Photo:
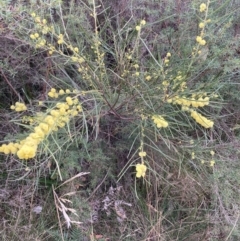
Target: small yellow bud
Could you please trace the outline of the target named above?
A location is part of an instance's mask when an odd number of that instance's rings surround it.
[[[49,92],[48,95],[49,97],[54,98],[54,93],[53,92]]]
[[[199,36],[197,36],[196,39],[197,42],[201,42],[202,40],[203,39]]]
[[[215,163],[215,161],[213,160],[211,160],[209,165],[211,166],[209,167],[213,167]]]
[[[36,39],[35,35],[33,33],[32,35],[31,33],[30,38],[34,40],[35,39]]]
[[[137,64],[133,65],[133,67],[137,69],[138,67],[139,69],[139,65]]]
[[[137,32],[138,31],[142,30],[141,29],[141,28],[138,24],[136,27]]]
[[[62,89],[60,90],[59,91],[59,95],[61,95],[65,94],[64,90]]]
[[[66,97],[66,101],[68,105],[73,105],[73,101],[71,97]]]
[[[206,43],[206,41],[202,39],[199,43],[200,45],[204,46]]]
[[[212,151],[210,151],[210,153],[213,157],[215,154],[215,153],[212,149]]]
[[[146,152],[142,151],[140,152],[139,153],[140,158],[141,157],[145,157],[146,156]]]
[[[149,75],[144,78],[148,81],[151,80],[151,76]]]
[[[200,24],[199,22],[199,28],[204,28],[205,24],[201,22]]]

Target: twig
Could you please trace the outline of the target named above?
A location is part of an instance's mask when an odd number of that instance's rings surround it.
[[[19,94],[12,85],[7,78],[1,68],[0,71],[4,79],[10,87],[12,90],[18,97],[22,102],[24,102],[20,95]]]

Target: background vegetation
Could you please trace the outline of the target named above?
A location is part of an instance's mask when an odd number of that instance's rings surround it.
[[[239,120],[240,110],[239,80],[240,32],[240,4],[238,0],[192,1],[137,0],[101,1],[84,0],[10,1],[0,1],[0,131],[1,135],[0,160],[0,235],[3,240],[70,240],[74,241],[101,240],[192,241],[209,240],[240,240],[239,210],[240,202],[239,148],[240,144]],[[28,151],[24,159],[18,151],[25,145]],[[48,125],[46,132],[37,128],[43,123]],[[47,116],[55,119],[53,124],[45,120]],[[17,112],[17,102],[24,103]],[[59,114],[64,103],[64,115]]]

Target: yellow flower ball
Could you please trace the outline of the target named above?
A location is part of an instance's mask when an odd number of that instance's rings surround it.
[[[206,43],[206,41],[202,39],[199,43],[200,45],[204,46]]]
[[[72,116],[74,117],[78,115],[78,111],[76,110],[72,110],[71,113]]]
[[[143,163],[141,164],[137,164],[136,167],[136,176],[137,178],[144,177],[145,177],[147,168],[145,164]]]
[[[49,131],[49,126],[45,123],[40,123],[39,126],[46,135]]]
[[[29,159],[35,157],[37,149],[37,146],[35,146],[23,145],[19,151],[17,153],[17,157],[18,155],[19,159]]]
[[[213,160],[211,160],[209,165],[211,166],[209,167],[213,167],[215,165],[215,161]]]
[[[30,34],[30,38],[34,40],[35,39],[36,39],[35,35],[34,34]]]
[[[59,95],[61,95],[65,94],[65,92],[62,88],[60,91],[59,89]]]
[[[44,119],[44,122],[50,126],[51,127],[54,125],[55,121],[53,117],[49,115]]]
[[[52,98],[54,98],[54,96],[55,96],[53,92],[48,92],[48,96]]]
[[[79,105],[77,105],[77,109],[79,112],[82,111],[82,107],[79,103]]]
[[[204,28],[205,24],[202,22],[200,23],[199,24],[199,28]]]
[[[66,97],[66,100],[67,104],[71,106],[72,104],[73,106],[73,101],[71,97]]]
[[[144,78],[148,81],[151,80],[151,76],[149,75]]]
[[[62,107],[62,108],[59,109],[60,114],[62,115],[66,114],[66,109]]]
[[[197,42],[201,42],[202,40],[203,39],[199,36],[197,36],[196,39]]]
[[[200,6],[200,12],[204,12],[207,8],[207,5],[204,3],[203,2]]]
[[[139,153],[140,158],[141,157],[145,157],[146,156],[146,152],[142,151],[140,152]]]
[[[15,144],[11,142],[8,144],[8,145],[10,153],[12,154],[16,154],[17,150],[18,150]]]
[[[139,76],[140,74],[141,73],[137,72],[136,71],[135,76]]]
[[[55,110],[51,110],[50,114],[54,117],[59,117],[60,115],[59,111]]]
[[[135,29],[138,31],[142,30],[141,29],[141,26],[137,25]]]

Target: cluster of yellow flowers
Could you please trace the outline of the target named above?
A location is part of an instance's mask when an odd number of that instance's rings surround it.
[[[48,92],[48,96],[52,98],[58,98],[58,97],[63,95],[66,94],[71,94],[71,93],[75,94],[80,93],[77,89],[74,89],[72,92],[68,89],[65,90],[61,89],[58,91],[54,88],[50,88],[52,89]]]
[[[41,19],[37,14],[33,12],[32,14],[31,12],[31,17],[33,18],[35,23],[36,23],[36,26],[39,31],[40,32],[45,35],[46,34],[53,31],[53,26],[48,26],[47,24],[47,20],[45,19]]]
[[[206,161],[203,159],[201,160],[201,164],[205,164],[206,162],[209,163],[209,166],[212,167],[215,165],[215,160],[213,159],[215,154],[215,153],[212,149],[212,151],[210,151],[211,156],[211,160],[209,161],[210,160]]]
[[[205,45],[206,44],[206,40],[202,39],[202,37],[201,36],[197,36],[196,39],[197,42],[201,45]]]
[[[176,96],[175,97],[167,99],[167,102],[170,103],[181,105],[184,107],[189,107],[191,106],[196,108],[201,107],[205,107],[203,106],[209,105],[209,97],[200,97],[197,99],[193,97],[189,98]]]
[[[35,22],[35,25],[37,32],[32,33],[30,34],[30,38],[35,41],[35,47],[38,48],[43,48],[47,49],[49,54],[51,55],[55,52],[57,52],[62,55],[64,55],[64,53],[60,50],[62,49],[56,49],[54,45],[51,44],[46,41],[44,36],[40,36],[40,33],[44,35],[51,32],[51,34],[57,38],[57,41],[58,45],[65,44],[67,48],[73,52],[73,55],[71,56],[71,60],[76,63],[81,64],[85,62],[85,59],[81,56],[78,55],[79,51],[78,47],[74,47],[70,44],[67,44],[64,40],[64,35],[62,34],[58,34],[60,35],[55,34],[53,26],[47,26],[47,21],[46,19],[42,19],[34,13],[31,14]],[[86,68],[79,67],[79,72],[83,72]]]
[[[146,22],[145,20],[141,20],[140,23],[140,25],[137,25],[136,28],[137,31],[140,31],[142,26],[143,26],[147,23]]]
[[[177,76],[173,78],[173,76],[170,76],[170,78],[167,82],[165,79],[162,83],[163,87],[164,85],[164,90],[167,90],[169,85],[171,84],[169,83],[173,83],[172,88],[173,89],[177,89],[177,92],[182,92],[187,88],[185,79],[187,78],[181,73],[183,72],[179,71],[177,72]],[[170,99],[169,101],[171,102]],[[169,99],[168,97],[167,99]]]
[[[136,176],[137,178],[144,177],[145,177],[147,169],[147,166],[143,163],[139,163],[137,164],[136,165]]]
[[[72,98],[68,95],[65,99],[65,102],[58,102],[54,108],[52,109],[48,115],[42,115],[38,122],[38,125],[34,127],[34,131],[31,133],[23,140],[18,143],[11,143],[0,146],[0,152],[3,152],[5,154],[17,154],[18,158],[27,160],[36,156],[37,149],[39,144],[50,134],[55,131],[56,131],[60,128],[62,128],[69,122],[71,118],[77,115],[82,111],[82,107],[77,98]],[[70,90],[65,91],[61,90],[57,92],[55,89],[51,89],[50,93],[58,94],[62,94],[70,92]],[[56,95],[53,96],[56,97]]]
[[[173,104],[177,104],[182,106],[182,110],[185,111],[190,112],[192,117],[196,122],[206,128],[210,128],[213,127],[214,123],[213,121],[209,120],[205,117],[200,114],[190,107],[196,108],[203,107],[209,105],[210,97],[206,96],[208,94],[206,93],[201,93],[195,94],[197,93],[193,94],[192,95],[192,96],[188,98],[184,96],[181,97],[177,95],[171,98],[170,99],[167,95],[167,102]]]
[[[25,104],[24,103],[16,102],[15,105],[11,105],[10,109],[13,110],[17,111],[18,112],[24,111],[28,109],[27,108]]]
[[[57,42],[59,45],[64,43],[63,34],[59,34],[58,37],[58,41]]]
[[[197,48],[193,48],[193,49],[192,55],[195,56],[197,55],[195,54],[199,54],[199,56],[202,52],[203,51],[199,50],[199,46],[203,46],[206,45],[207,42],[206,41],[204,38],[204,33],[205,27],[207,23],[211,22],[211,20],[210,19],[206,19],[207,17],[207,12],[206,12],[205,17],[202,21],[202,22],[199,23],[199,27],[201,30],[200,34],[196,37],[196,42],[198,43],[198,47]],[[202,3],[200,6],[199,12],[200,10],[200,12],[204,12],[206,11],[208,7],[205,3]]]
[[[141,161],[143,162],[137,164],[136,167],[136,177],[138,178],[142,177],[145,177],[147,169],[147,167],[144,163],[144,157],[146,157],[146,152],[141,149],[143,149],[143,144],[142,142],[140,149],[142,150],[139,152],[139,156],[141,157]]]
[[[19,148],[19,143],[14,143],[10,142],[8,145],[4,144],[1,146],[0,147],[0,152],[1,152],[7,155],[10,154],[16,154],[16,153]]]
[[[191,117],[199,124],[206,128],[210,128],[213,127],[214,123],[214,122],[208,119],[196,111],[194,110],[189,111],[191,112]]]
[[[168,127],[168,122],[160,115],[153,115],[152,118],[151,118],[158,128],[164,127],[164,128]]]
[[[168,52],[165,58],[164,62],[167,67],[168,65],[170,60],[169,60],[171,56],[171,53]]]
[[[33,12],[31,15],[34,20],[36,29],[36,32],[30,34],[30,38],[35,41],[35,47],[37,48],[41,48],[47,45],[45,44],[47,43],[44,36],[39,36],[42,35],[40,34],[45,35],[50,32],[53,32],[53,26],[49,26],[47,25],[47,21],[46,19],[42,19]]]

